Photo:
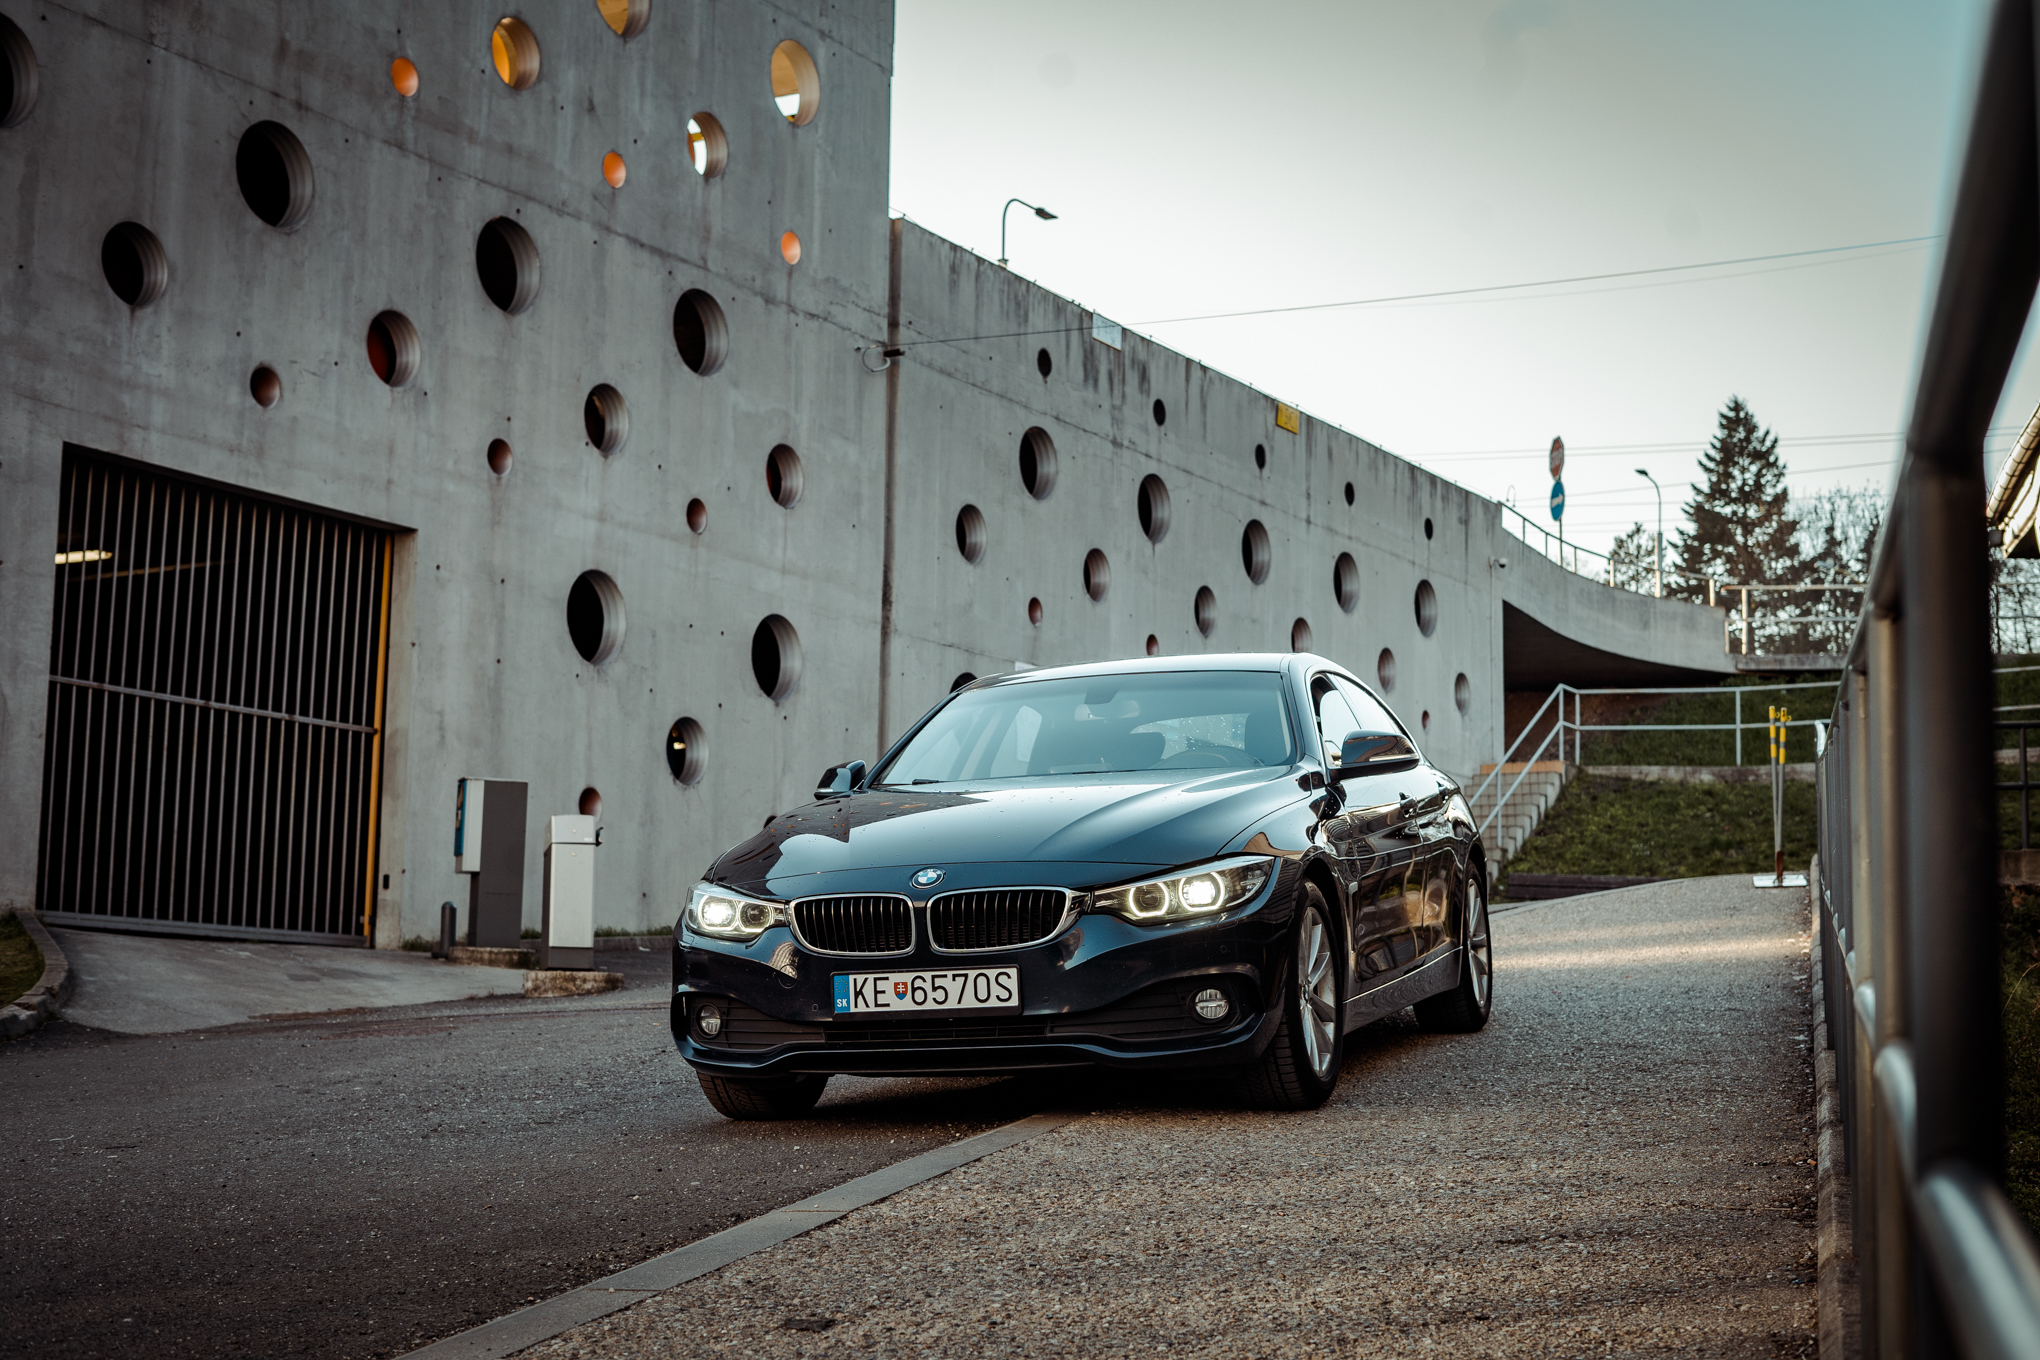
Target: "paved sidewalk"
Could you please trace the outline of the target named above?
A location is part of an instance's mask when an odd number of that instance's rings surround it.
[[[419,1005],[493,995],[523,995],[523,970],[452,965],[412,952],[133,935],[94,930],[52,929],[76,976],[76,989],[63,1018],[91,1028],[129,1034],[165,1034],[236,1023],[266,1016]]]
[[[1757,891],[1745,876],[1660,884],[1516,909],[1496,917],[1498,1013],[1482,1035],[1438,1038],[1392,1020],[1357,1035],[1335,1100],[1315,1114],[1279,1116],[1228,1109],[1181,1085],[1126,1090],[1119,1104],[525,1352],[542,1357],[1043,1356],[1581,1355],[1810,1356],[1814,1353],[1813,1184],[1804,891]]]

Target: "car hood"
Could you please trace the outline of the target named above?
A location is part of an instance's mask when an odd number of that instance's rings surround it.
[[[1079,887],[1220,855],[1237,834],[1278,808],[1305,798],[1290,770],[1229,771],[1200,779],[1124,774],[1049,777],[878,789],[813,803],[776,817],[756,836],[722,856],[711,871],[711,878],[737,890],[778,897],[841,891],[910,891],[902,871],[932,866],[944,869],[943,890],[1024,881]]]

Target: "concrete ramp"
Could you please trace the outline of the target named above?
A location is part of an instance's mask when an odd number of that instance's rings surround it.
[[[1706,684],[1736,673],[1735,659],[1725,652],[1722,610],[1690,602],[1656,598],[1616,588],[1566,570],[1525,546],[1500,575],[1502,590],[1504,677],[1506,690],[1548,690],[1561,682],[1583,687]]]

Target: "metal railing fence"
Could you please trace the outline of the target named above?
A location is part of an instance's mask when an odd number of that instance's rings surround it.
[[[2040,139],[2036,129],[2034,0],[2001,0],[1994,6],[1898,475],[1815,781],[1820,814],[1815,902],[1827,1025],[1841,1090],[1865,1356],[2040,1356],[2040,1252],[2002,1190],[2005,1132],[2000,970],[1997,798],[1989,575],[1982,521],[1984,436],[2003,389],[2040,279]]]

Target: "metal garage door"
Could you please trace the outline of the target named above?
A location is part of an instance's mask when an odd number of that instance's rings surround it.
[[[51,922],[163,931],[365,944],[373,901],[391,537],[381,529],[167,475],[67,445],[58,525],[38,897]]]

